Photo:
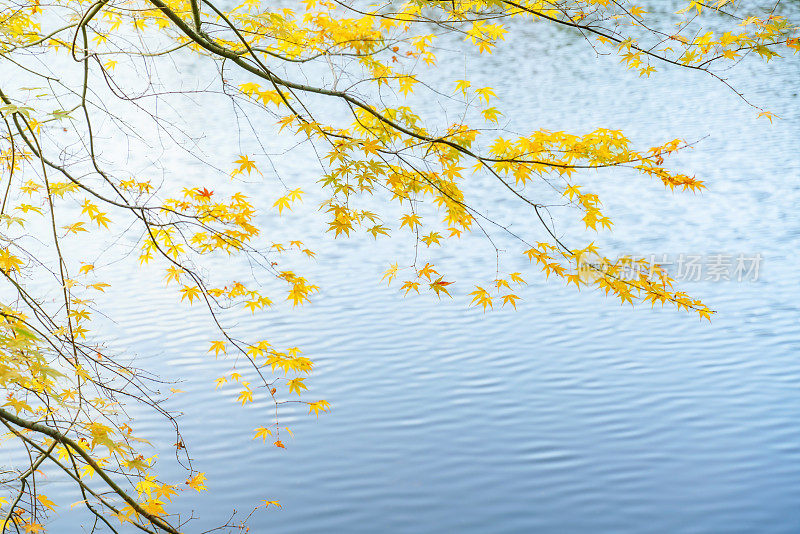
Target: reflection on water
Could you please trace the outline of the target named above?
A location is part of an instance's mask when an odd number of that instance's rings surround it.
[[[643,145],[677,137],[703,141],[675,159],[675,165],[706,179],[709,190],[701,195],[675,194],[623,170],[585,178],[584,182],[599,193],[616,224],[614,235],[597,238],[615,254],[761,254],[763,261],[757,282],[692,282],[686,287],[720,312],[711,325],[672,310],[621,307],[598,294],[559,287],[530,272],[517,312],[467,310],[464,297],[438,303],[427,297],[404,298],[377,283],[388,262],[409,251],[369,240],[308,242],[319,252],[310,276],[323,288],[311,307],[238,318],[240,335],[299,344],[316,363],[311,396],[329,399],[335,410],[319,418],[289,412],[284,421],[297,435],[283,452],[249,439],[265,406],[237,407],[233,393],[214,392],[213,380],[229,367],[205,355],[210,328],[207,317],[161,292],[160,272],[119,263],[105,306],[116,322],[112,333],[138,353],[140,365],[183,382],[171,408],[182,411],[181,424],[198,469],[208,472],[209,493],[182,497],[178,508],[200,515],[189,532],[221,524],[232,509],[247,510],[263,499],[280,500],[283,508],[253,516],[253,532],[431,532],[800,533],[800,289],[795,254],[800,246],[800,165],[795,155],[800,137],[797,61],[742,67],[731,75],[737,87],[785,119],[770,125],[721,84],[697,73],[665,69],[644,81],[623,70],[614,59],[600,58],[571,36],[539,26],[520,30],[493,56],[441,63],[434,75],[448,81],[463,77],[465,64],[476,82],[494,86],[512,130],[620,128]],[[467,281],[493,275],[493,250],[476,238],[443,260],[452,279]],[[501,190],[476,184],[485,207],[517,228],[535,228]],[[319,178],[315,161],[300,150],[297,156],[273,161],[283,177],[302,185]],[[276,233],[307,235],[321,224],[311,207],[308,216],[273,222]],[[213,130],[207,145],[226,162],[239,143]],[[139,428],[157,443],[175,441],[159,420],[143,419]],[[53,532],[77,531],[78,512],[64,511]],[[506,260],[507,271],[531,269],[510,253]],[[176,164],[197,167],[188,156]]]

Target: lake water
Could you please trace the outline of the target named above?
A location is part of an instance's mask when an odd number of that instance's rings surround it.
[[[619,128],[642,145],[679,137],[702,142],[674,158],[673,165],[705,180],[709,190],[697,195],[675,193],[626,171],[613,171],[577,180],[598,192],[615,224],[614,234],[589,235],[567,220],[558,227],[581,242],[596,239],[612,254],[762,256],[758,281],[689,281],[684,287],[719,312],[711,324],[675,310],[624,307],[594,291],[578,292],[540,275],[510,247],[502,263],[505,271],[523,271],[528,282],[517,310],[486,312],[468,306],[468,283],[493,277],[495,252],[483,239],[469,239],[439,259],[456,283],[453,300],[408,296],[378,283],[389,262],[412,258],[407,242],[332,241],[317,231],[324,227],[312,192],[298,215],[280,219],[265,213],[271,241],[300,236],[318,253],[315,261],[300,268],[322,289],[309,306],[227,317],[241,337],[298,345],[316,362],[309,398],[326,398],[333,412],[318,418],[289,410],[282,420],[295,432],[283,451],[250,439],[254,427],[270,421],[266,404],[238,407],[233,390],[215,390],[213,381],[230,367],[204,353],[216,337],[206,314],[178,303],[175,293],[162,292],[160,269],[138,269],[135,261],[114,264],[110,290],[100,303],[114,322],[106,331],[137,354],[137,364],[182,384],[168,406],[184,414],[179,419],[197,469],[207,472],[209,493],[179,496],[175,509],[199,516],[185,531],[196,533],[224,522],[234,508],[245,513],[262,499],[279,500],[284,508],[255,514],[250,521],[252,532],[309,533],[699,533],[800,533],[800,243],[800,102],[798,57],[771,64],[744,63],[729,74],[737,89],[783,118],[771,125],[721,84],[700,73],[664,68],[644,81],[620,66],[614,58],[597,57],[576,35],[540,25],[517,29],[494,55],[443,62],[427,76],[452,81],[465,75],[494,87],[511,130],[549,129],[582,132],[596,127]],[[211,109],[186,120],[208,134],[203,145],[209,160],[225,168],[240,153],[256,153],[255,143],[230,137],[229,110]],[[499,187],[477,182],[469,188],[480,206],[535,238],[541,230]],[[311,191],[320,171],[309,150],[301,147],[288,157],[273,157],[274,169],[292,186]],[[141,415],[139,431],[156,443],[172,444],[175,434],[158,418]],[[201,166],[188,155],[165,155],[163,162],[186,171],[175,179],[194,184]],[[80,532],[86,516],[64,506],[51,532]],[[265,168],[264,204],[280,190]],[[162,453],[167,478],[171,472],[168,447]],[[53,480],[52,498],[69,487]],[[193,64],[179,64],[183,76],[192,75]],[[144,156],[130,165],[149,166]]]

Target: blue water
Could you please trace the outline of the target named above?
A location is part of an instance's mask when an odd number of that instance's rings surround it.
[[[579,244],[595,239],[612,254],[762,255],[758,281],[692,281],[683,286],[719,312],[711,324],[672,309],[622,306],[596,292],[575,290],[547,280],[518,253],[519,246],[499,235],[505,272],[522,271],[528,283],[516,310],[483,311],[468,306],[469,283],[494,277],[495,249],[477,236],[436,258],[456,283],[453,300],[403,295],[378,282],[389,262],[413,258],[408,242],[341,241],[322,236],[313,192],[295,217],[263,216],[273,241],[300,236],[318,253],[315,261],[297,268],[322,287],[310,306],[228,317],[239,336],[298,346],[316,362],[309,397],[330,400],[334,411],[318,418],[288,409],[282,420],[295,434],[284,451],[251,440],[252,429],[270,421],[269,407],[259,403],[240,409],[233,390],[214,391],[213,381],[231,365],[204,353],[215,335],[206,314],[178,303],[174,293],[163,293],[159,269],[138,269],[134,261],[115,264],[111,288],[101,303],[115,323],[106,331],[137,354],[137,363],[179,383],[184,392],[171,399],[197,469],[207,472],[209,493],[179,495],[174,509],[199,516],[185,530],[196,533],[224,522],[234,508],[244,515],[262,499],[279,500],[284,508],[256,513],[249,522],[253,532],[308,533],[689,533],[799,533],[800,521],[800,290],[797,251],[800,246],[800,109],[797,91],[800,69],[797,57],[767,65],[746,62],[730,73],[731,81],[751,99],[783,117],[772,125],[721,84],[700,73],[664,68],[645,81],[624,70],[614,58],[599,57],[570,33],[538,26],[518,29],[493,56],[456,55],[426,74],[436,80],[456,80],[465,73],[495,88],[510,130],[620,128],[643,146],[679,136],[699,144],[674,158],[674,166],[707,181],[708,190],[698,195],[675,193],[623,169],[577,179],[600,195],[615,224],[614,233],[590,234],[568,219],[560,219],[559,230]],[[239,154],[259,151],[252,139],[230,137],[230,110],[220,108],[185,120],[206,134],[203,157],[225,168]],[[542,232],[530,215],[490,181],[466,185],[475,204],[534,238]],[[301,146],[286,157],[270,144],[275,170],[290,185],[312,191],[320,172],[311,152]],[[156,443],[173,444],[174,432],[161,419],[141,413],[138,430]],[[53,532],[79,532],[86,519],[81,511],[62,511]],[[163,163],[190,170],[203,168],[187,154],[169,155]],[[262,187],[267,208],[280,188],[269,171]],[[163,473],[179,475],[170,465],[168,447],[162,451]],[[197,182],[189,171],[175,179]],[[247,265],[220,266],[247,273]],[[189,64],[179,72],[194,74]]]

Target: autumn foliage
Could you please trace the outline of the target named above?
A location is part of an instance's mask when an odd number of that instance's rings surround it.
[[[286,403],[304,403],[313,417],[330,410],[329,402],[309,396],[307,380],[314,364],[297,346],[277,346],[267,339],[243,339],[225,323],[220,311],[238,307],[252,313],[307,304],[319,288],[299,272],[283,267],[285,258],[310,261],[316,256],[301,237],[274,243],[256,216],[265,210],[286,216],[308,194],[295,184],[274,181],[258,153],[231,154],[225,178],[209,166],[188,188],[126,169],[103,144],[149,134],[116,114],[125,105],[154,118],[148,128],[175,135],[160,119],[156,94],[186,90],[140,83],[142,73],[170,72],[174,56],[189,57],[219,70],[218,86],[202,90],[238,105],[280,134],[313,145],[323,169],[316,182],[330,239],[364,234],[376,240],[411,234],[416,246],[413,263],[388,260],[384,280],[406,295],[427,292],[449,299],[454,282],[437,263],[437,251],[471,233],[486,234],[486,227],[510,234],[518,249],[502,251],[529,259],[531,272],[504,272],[502,261],[488,258],[490,277],[469,282],[467,303],[485,310],[519,304],[518,288],[531,276],[545,276],[571,286],[598,290],[623,303],[673,306],[710,321],[713,309],[679,289],[661,266],[630,258],[610,258],[593,242],[561,233],[548,207],[567,206],[589,233],[614,230],[598,195],[581,183],[581,176],[624,166],[678,194],[700,194],[704,181],[669,167],[668,157],[690,145],[683,139],[667,139],[655,146],[637,146],[620,131],[605,129],[575,133],[535,129],[521,135],[503,131],[503,115],[512,112],[495,89],[461,79],[433,88],[425,74],[437,61],[438,43],[445,35],[484,55],[512,39],[517,24],[561,25],[645,78],[660,68],[690,68],[712,77],[753,107],[753,113],[772,121],[775,116],[729,84],[722,72],[743,59],[771,60],[800,50],[796,26],[778,12],[779,2],[761,6],[736,0],[682,1],[675,13],[655,15],[627,0],[416,0],[403,3],[350,1],[246,2],[229,9],[204,0],[0,0],[0,168],[3,198],[0,213],[0,316],[0,384],[3,388],[3,448],[25,450],[25,461],[12,467],[0,497],[3,532],[43,532],[49,514],[72,503],[54,503],[35,482],[42,464],[54,467],[75,484],[100,529],[175,533],[189,527],[168,506],[181,491],[207,491],[205,474],[189,466],[182,480],[162,480],[155,457],[123,409],[132,403],[163,411],[146,375],[103,349],[103,339],[92,330],[96,296],[108,288],[103,271],[75,252],[86,239],[110,248],[120,235],[135,235],[138,263],[163,272],[165,288],[176,300],[206,309],[216,329],[208,340],[208,357],[229,358],[231,369],[211,386],[236,390],[240,405],[266,400],[271,407],[255,424],[252,437],[277,451],[286,447],[281,412]],[[511,232],[493,214],[475,208],[471,181],[487,179],[529,216],[529,227]],[[205,266],[218,257],[245,257],[276,282],[267,288],[253,280],[208,277]],[[433,121],[414,106],[417,95],[456,102],[470,121],[450,123]],[[179,457],[192,444],[177,440]],[[267,499],[261,507],[280,505]]]

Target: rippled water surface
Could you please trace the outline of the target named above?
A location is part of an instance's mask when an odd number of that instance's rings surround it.
[[[484,313],[468,306],[462,293],[440,303],[429,297],[406,297],[377,283],[390,260],[409,261],[409,247],[370,241],[308,240],[318,259],[303,269],[322,289],[310,307],[235,318],[240,337],[267,338],[280,345],[297,344],[316,362],[311,397],[328,399],[335,409],[319,419],[290,411],[283,420],[296,434],[283,451],[250,440],[253,427],[270,418],[266,404],[238,408],[233,391],[214,391],[213,380],[230,366],[204,353],[214,333],[207,316],[178,303],[174,294],[161,291],[161,271],[137,268],[134,261],[117,264],[105,305],[114,325],[108,331],[138,354],[138,364],[180,384],[185,392],[168,403],[185,414],[179,419],[198,469],[208,472],[209,493],[181,497],[177,508],[200,516],[187,531],[195,532],[221,524],[233,509],[246,510],[265,498],[282,501],[283,509],[257,514],[250,520],[254,533],[391,533],[432,532],[800,533],[800,289],[796,254],[800,243],[798,59],[766,65],[745,63],[730,74],[738,89],[784,118],[771,125],[721,84],[701,74],[666,68],[643,81],[610,59],[597,56],[575,35],[538,26],[518,29],[495,55],[446,62],[428,76],[449,81],[468,75],[495,88],[510,129],[521,131],[543,128],[580,132],[599,127],[618,128],[643,145],[677,137],[703,141],[674,159],[674,166],[705,179],[709,189],[701,195],[678,194],[623,170],[585,177],[582,182],[599,193],[616,224],[614,234],[597,237],[613,254],[762,254],[761,273],[756,282],[693,282],[684,286],[719,312],[711,325],[675,310],[622,307],[598,293],[568,289],[533,272],[509,241],[503,268],[528,272],[518,309]],[[467,281],[491,278],[495,251],[484,241],[474,238],[442,260],[451,279]],[[535,238],[540,230],[514,200],[490,184],[476,184],[482,206]],[[256,149],[220,133],[223,111],[210,110],[194,120],[208,131],[207,152],[225,164],[233,154]],[[320,171],[312,156],[301,148],[293,156],[272,159],[283,179],[311,188]],[[324,226],[310,199],[306,217],[269,218],[277,236],[305,236]],[[156,443],[174,443],[169,427],[149,416],[139,422],[141,431]],[[84,518],[64,511],[53,532],[73,532]],[[173,155],[192,184],[191,170],[202,168],[187,156]],[[265,180],[265,197],[275,198],[275,181]],[[559,229],[591,240],[565,221]]]

